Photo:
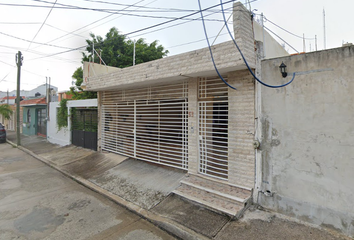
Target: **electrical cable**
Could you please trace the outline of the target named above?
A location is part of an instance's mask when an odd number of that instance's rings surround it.
[[[65,49],[71,49],[73,48],[59,46],[50,44],[35,42],[32,40],[33,41],[26,39],[20,38],[6,33],[0,32],[1,35],[3,35],[13,38],[23,41],[28,42],[30,42],[30,44],[34,43],[36,44],[48,46],[53,47]],[[27,49],[26,52],[28,49],[27,47]]]
[[[289,46],[295,51],[298,53],[301,53],[293,47],[282,38],[275,33],[271,30],[265,26],[264,27],[264,28],[280,39]]]
[[[218,4],[204,9],[202,10],[200,7],[199,11],[197,11],[193,13],[185,15],[181,17],[180,17],[170,20],[157,24],[138,30],[125,34],[123,35],[130,35],[139,32],[143,31],[160,26],[172,22],[179,20],[181,20],[188,17],[198,14],[200,12],[208,10],[219,6],[221,4]],[[225,3],[225,4],[229,3],[234,1],[235,0],[230,0]],[[204,19],[203,17],[202,19]]]
[[[205,41],[205,38],[202,39],[190,42],[185,43],[172,46],[168,47],[166,47],[166,49],[170,49],[173,48],[187,45],[200,42]],[[209,37],[209,39],[211,39],[217,37],[217,35],[216,35]],[[224,34],[220,34],[219,36],[223,36],[229,34],[227,33],[222,33]]]
[[[223,10],[223,4],[222,0],[220,0],[220,3],[222,11],[224,21],[229,34],[235,45],[241,55],[243,60],[247,67],[249,71],[256,80],[261,84],[267,87],[272,88],[279,88],[284,87],[292,83],[295,77],[295,73],[294,71],[293,75],[292,79],[288,82],[284,84],[280,85],[270,85],[265,83],[257,78],[250,67],[249,66],[242,52],[236,42],[227,24],[227,23],[224,11]],[[199,1],[201,0],[197,0]],[[210,49],[211,51],[211,48]]]
[[[115,15],[116,14],[111,14],[109,15],[104,17],[94,21],[95,22],[91,22],[91,23],[77,29],[62,36],[51,40],[52,41],[46,42],[48,43],[59,40],[60,39],[71,34],[87,27],[105,19],[111,16]],[[116,17],[99,25],[98,25],[93,28],[89,29],[90,30],[91,30],[108,22],[116,19],[122,16],[123,15]],[[132,5],[125,8],[123,10],[127,9],[132,6],[134,6],[139,3],[144,1],[146,0],[141,0],[133,4]],[[153,2],[158,1],[156,0],[144,5],[145,6],[152,3]],[[87,31],[89,30],[84,30],[86,31],[79,32],[82,33]],[[71,38],[69,37],[70,38],[65,38],[67,39]],[[130,11],[132,11],[131,9]]]
[[[135,7],[146,9],[150,9],[159,10],[170,12],[193,12],[196,10],[190,9],[185,9],[167,8],[150,7],[142,6],[133,6]],[[102,1],[88,0],[82,0],[82,1],[98,3],[102,3],[111,5],[126,6],[132,6],[132,5],[123,4],[119,3],[115,3]]]
[[[288,33],[294,36],[299,38],[304,39],[304,38],[303,36],[300,36],[293,33],[287,30],[276,24],[270,20],[266,17],[264,17],[266,20],[275,26]],[[315,40],[315,38],[305,38],[306,40]]]
[[[165,27],[164,27],[151,31],[141,34],[132,36],[132,38],[136,38],[137,37],[142,36],[155,32],[163,30],[169,28],[185,24],[191,22],[195,20],[200,20],[201,18],[199,17],[188,21],[175,24]],[[213,15],[222,11],[219,10],[218,12],[214,12],[207,15],[204,16],[208,16]],[[232,8],[231,6],[230,8]]]
[[[27,24],[30,25],[34,25],[41,24],[41,22],[0,22],[0,24],[4,24],[5,26],[5,24],[18,25],[23,25]]]
[[[232,86],[228,83],[227,82],[221,75],[216,66],[213,55],[209,40],[206,29],[204,19],[203,13],[201,9],[201,5],[200,0],[198,0],[198,3],[200,11],[202,21],[203,25],[203,27],[206,39],[209,49],[211,57],[213,64],[214,67],[218,75],[223,82],[229,87],[235,90],[237,90],[236,88]],[[227,25],[227,21],[225,24]]]
[[[41,26],[33,38],[27,49],[27,51],[30,47],[32,43],[41,30],[46,21],[51,13],[53,9],[53,8],[55,5],[57,1],[58,0],[55,0],[55,1],[47,16],[46,17]]]
[[[122,13],[122,10],[110,9],[104,9],[92,8],[80,7],[72,5],[62,4],[58,3],[56,4],[64,7],[54,7],[60,9],[79,10],[88,10],[101,12],[105,12],[109,13],[118,14],[118,13],[122,15],[136,17],[148,18],[165,19],[175,19],[175,17],[165,16],[164,16],[145,15],[126,13]],[[31,0],[33,1],[46,3],[50,3],[50,2],[42,0]],[[213,19],[208,19],[208,21],[221,21],[223,20]],[[188,18],[184,18],[181,20],[189,20]]]

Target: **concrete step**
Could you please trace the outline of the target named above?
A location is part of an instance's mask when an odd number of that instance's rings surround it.
[[[180,186],[174,191],[174,193],[188,199],[206,206],[207,207],[227,214],[233,216],[238,216],[242,211],[247,201],[251,197],[251,192],[250,190],[230,185],[226,183],[219,182],[193,175],[190,175],[182,181]]]

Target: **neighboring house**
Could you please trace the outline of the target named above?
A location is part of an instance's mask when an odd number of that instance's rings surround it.
[[[16,126],[16,119],[15,115],[16,111],[16,106],[12,105],[10,105],[10,109],[11,108],[13,112],[10,117],[10,119],[5,119],[0,113],[0,123],[1,123],[5,126],[6,130],[13,130],[11,131],[15,130]]]
[[[68,99],[68,100],[72,99],[72,94],[68,94],[67,92],[69,91],[65,91],[61,92],[58,92],[58,102],[59,102],[63,99]]]
[[[60,106],[59,102],[50,102],[49,118],[47,122],[48,129],[47,140],[52,143],[61,145],[62,146],[73,144],[78,146],[92,149],[97,151],[97,99],[89,99],[85,100],[73,100],[67,101],[68,113],[68,127],[63,128],[59,130],[57,124],[57,118],[58,110]]]
[[[16,97],[12,96],[7,97],[7,96],[0,99],[0,104],[9,104],[13,112],[10,118],[11,119],[7,119],[3,118],[4,117],[0,115],[0,122],[3,123],[3,124],[7,130],[15,131],[16,129]],[[21,97],[20,100],[21,101],[26,97]],[[22,133],[22,128],[21,131]],[[22,119],[21,117],[20,119]]]
[[[43,84],[31,90],[21,90],[20,92],[20,96],[29,97],[33,97],[38,93],[42,95],[42,96],[46,96],[46,89],[48,89],[50,87],[54,93],[55,96],[58,91],[58,88],[52,85],[49,86],[49,84]],[[0,98],[5,97],[9,94],[9,96],[16,96],[16,90],[14,90],[10,92],[9,93],[0,91]]]
[[[16,98],[18,97],[14,96],[11,96],[7,97],[7,96],[0,99],[0,104],[7,104],[12,105],[16,104]],[[20,102],[21,101],[26,98],[23,96],[21,96],[20,98]]]
[[[184,170],[189,173],[189,177],[185,179],[175,193],[231,215],[237,215],[251,197],[251,192],[254,187],[255,171],[255,152],[254,148],[255,122],[255,80],[248,70],[232,41],[231,41],[212,46],[215,62],[219,71],[228,83],[237,88],[236,90],[230,88],[222,82],[215,72],[208,48],[198,50],[145,63],[122,69],[106,74],[93,76],[86,78],[82,87],[89,91],[98,91],[98,113],[99,117],[98,150],[111,152],[170,167]],[[256,69],[256,56],[251,14],[240,2],[234,4],[234,26],[235,38],[252,69]],[[288,54],[273,38],[267,39],[268,48],[267,57],[284,56]],[[284,81],[280,75],[278,81]]]
[[[354,237],[354,126],[353,122],[354,116],[354,72],[353,68],[354,58],[354,46],[348,44],[348,46],[339,48],[262,61],[262,79],[268,83],[273,84],[280,74],[278,66],[283,62],[287,65],[288,74],[296,73],[296,78],[289,86],[277,90],[261,87],[261,91],[258,95],[259,103],[257,107],[258,130],[257,138],[260,142],[260,147],[257,153],[257,178],[255,190],[256,194],[255,201],[264,207],[314,224],[339,230],[349,236]]]
[[[46,125],[47,117],[47,107],[46,100],[45,96],[40,98],[35,98],[23,100],[20,104],[22,109],[23,120],[22,133],[26,135],[37,135],[45,137],[47,133]]]

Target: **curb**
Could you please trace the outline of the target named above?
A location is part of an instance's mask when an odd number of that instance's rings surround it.
[[[30,150],[22,146],[18,146],[10,140],[6,139],[7,143],[13,146],[39,160],[48,166],[60,172],[69,178],[75,181],[81,185],[103,196],[125,208],[130,211],[136,214],[142,218],[147,220],[170,234],[180,239],[187,240],[205,240],[209,239],[209,238],[186,227],[168,218],[159,215],[142,208],[102,188],[83,178],[76,176],[74,176],[67,172],[52,164],[46,159],[36,154]]]

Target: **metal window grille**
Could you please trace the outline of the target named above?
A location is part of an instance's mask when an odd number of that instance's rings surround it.
[[[102,149],[142,160],[183,169],[187,169],[188,165],[188,104],[187,93],[188,88],[186,82],[174,84],[136,89],[107,92],[103,92],[102,107]]]
[[[228,87],[219,79],[207,79],[203,78],[199,80],[198,91],[198,103],[199,133],[199,173],[225,180],[228,179],[228,102]]]

